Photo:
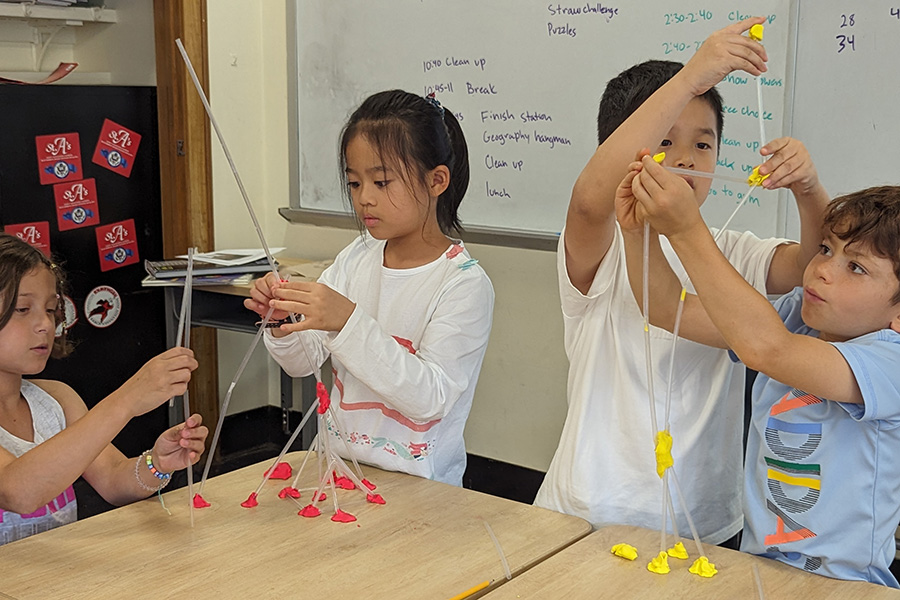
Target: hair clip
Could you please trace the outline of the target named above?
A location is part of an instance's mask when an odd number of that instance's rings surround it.
[[[434,106],[439,110],[443,120],[444,114],[444,109],[441,104],[436,98],[433,91],[424,97],[425,101]]]

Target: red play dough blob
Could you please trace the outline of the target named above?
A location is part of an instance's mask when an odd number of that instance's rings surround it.
[[[193,507],[199,509],[209,507],[211,506],[199,493],[194,495],[193,500]]]
[[[283,499],[288,497],[293,498],[301,498],[301,492],[295,488],[289,486],[284,488],[279,492],[278,496]]]
[[[291,478],[292,474],[292,469],[290,464],[286,462],[279,462],[274,468],[270,477],[272,479],[278,479],[285,480]],[[267,470],[264,476],[268,474],[270,470]]]
[[[335,486],[341,489],[348,490],[352,490],[356,488],[355,484],[347,477],[342,476],[334,479]]]
[[[368,502],[378,504],[387,504],[383,497],[379,494],[367,494],[366,498]]]
[[[247,500],[241,503],[241,507],[249,508],[254,507],[258,505],[257,498],[257,494],[255,493],[251,493]]]
[[[301,516],[310,518],[319,516],[321,513],[318,508],[310,504],[303,508],[297,513]]]
[[[376,489],[376,485],[372,483],[368,480],[366,479],[362,479],[362,483],[370,490],[374,490]]]
[[[356,517],[339,509],[338,509],[334,515],[332,516],[331,520],[337,522],[347,523],[356,521]]]

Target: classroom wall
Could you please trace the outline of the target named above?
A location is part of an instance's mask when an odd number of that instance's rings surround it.
[[[105,7],[116,10],[118,22],[114,24],[99,23],[65,26],[49,21],[0,20],[0,73],[31,81],[41,79],[29,75],[36,71],[47,73],[55,69],[60,62],[77,62],[80,66],[63,81],[75,84],[156,85],[153,16],[153,0],[106,0]],[[39,39],[43,42],[50,40],[42,54],[40,46],[32,43]]]
[[[567,362],[564,355],[562,325],[556,286],[555,253],[472,244],[470,250],[491,277],[496,293],[493,331],[466,432],[467,447],[470,453],[545,471],[555,450],[564,419]],[[287,51],[285,2],[246,3],[239,0],[209,0],[208,25],[211,104],[270,246],[286,246],[289,254],[316,259],[331,258],[357,234],[353,231],[287,223],[278,214],[278,208],[288,206]],[[214,139],[213,183],[216,247],[258,247],[258,241],[223,153]],[[278,368],[259,347],[235,391],[230,412],[239,412],[266,403],[279,405]],[[251,339],[247,334],[219,333],[219,365],[220,389],[226,389]],[[335,154],[335,147],[322,148],[323,153]],[[569,182],[559,192],[569,195]]]

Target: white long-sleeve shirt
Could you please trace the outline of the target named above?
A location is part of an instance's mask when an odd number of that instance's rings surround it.
[[[334,377],[331,399],[342,432],[358,460],[389,470],[403,472],[460,486],[466,463],[463,434],[491,329],[494,294],[489,278],[457,241],[444,255],[429,264],[409,269],[394,269],[383,267],[384,242],[364,234],[344,249],[318,280],[358,304],[341,332],[306,331],[279,338],[266,334],[265,343],[272,356],[290,376],[308,376],[331,355]],[[338,436],[336,424],[328,420],[329,435]],[[342,442],[331,445],[344,455]]]

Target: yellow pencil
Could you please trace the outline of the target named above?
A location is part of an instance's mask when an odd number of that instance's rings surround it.
[[[477,592],[486,588],[490,585],[490,581],[485,581],[449,599],[452,600],[462,600],[469,597]]]

